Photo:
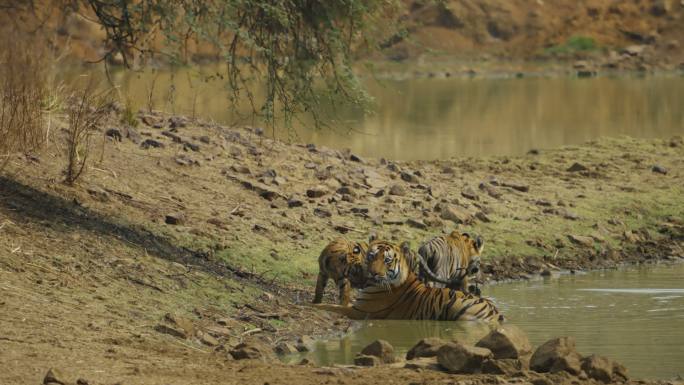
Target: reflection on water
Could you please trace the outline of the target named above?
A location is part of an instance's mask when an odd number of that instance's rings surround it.
[[[684,293],[684,264],[672,266],[601,272],[528,282],[495,285],[486,287],[486,294],[493,297],[510,322],[520,327],[528,334],[533,345],[537,346],[551,338],[568,335],[576,338],[579,352],[585,354],[595,353],[613,358],[624,364],[634,378],[671,378],[684,373],[684,295],[676,295]],[[462,322],[367,321],[360,323],[360,329],[341,339],[320,342],[309,356],[319,364],[352,363],[354,355],[375,339],[385,339],[394,345],[399,354],[405,354],[419,339],[431,336],[474,343],[488,332],[488,327],[480,323]]]
[[[562,277],[561,279],[499,285],[487,288],[486,293],[494,297],[506,316],[528,333],[533,344],[538,344],[559,335],[570,335],[576,337],[579,353],[595,353],[613,358],[624,364],[633,376],[645,378],[671,378],[684,373],[684,294],[684,263],[673,266],[665,266],[617,271],[596,272],[584,275]]]
[[[317,341],[314,352],[310,357],[319,365],[329,365],[337,363],[353,364],[354,358],[364,347],[374,340],[381,339],[388,341],[393,345],[397,354],[403,355],[420,339],[430,337],[436,337],[448,340],[457,340],[473,344],[486,335],[490,330],[488,325],[478,322],[454,322],[422,321],[374,320],[361,322],[361,327],[351,334],[338,339]],[[301,354],[289,358],[293,360],[301,359]]]
[[[314,143],[336,148],[349,148],[361,155],[394,159],[441,159],[458,156],[522,154],[533,148],[550,148],[568,144],[577,144],[602,136],[667,137],[684,132],[684,76],[657,76],[579,79],[559,78],[486,79],[480,78],[412,79],[379,83],[368,81],[369,92],[376,98],[377,114],[364,117],[359,111],[347,110],[338,111],[345,128],[317,130],[300,125],[295,128],[297,141]],[[226,87],[216,68],[204,68],[199,71],[186,69],[173,72],[114,73],[113,79],[136,108],[147,107],[206,118],[227,124],[236,122],[236,116],[228,110]],[[292,138],[284,130],[279,135],[284,138]],[[251,121],[240,121],[247,124],[259,124]]]

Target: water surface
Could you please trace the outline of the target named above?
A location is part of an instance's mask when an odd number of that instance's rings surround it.
[[[508,283],[484,287],[484,293],[493,298],[511,323],[520,327],[527,333],[533,345],[537,346],[551,338],[562,336],[574,336],[579,352],[586,355],[593,353],[610,357],[625,365],[633,377],[667,379],[684,374],[684,264],[613,271],[595,272],[583,275],[567,275],[557,279],[551,278],[530,282]],[[378,338],[388,340],[402,356],[421,338],[434,336],[446,339],[454,339],[474,343],[488,332],[487,327],[478,323],[466,322],[369,321],[359,322],[359,329],[343,338],[319,342],[310,357],[320,364],[353,363],[354,356],[366,345]]]
[[[665,138],[684,132],[684,76],[669,75],[642,77],[628,76],[581,79],[565,77],[506,78],[423,78],[376,82],[368,79],[367,86],[376,103],[376,114],[365,117],[361,111],[336,107],[339,124],[336,129],[315,129],[306,122],[295,122],[293,130],[278,129],[277,134],[280,138],[319,144],[335,148],[351,148],[353,152],[364,156],[394,159],[443,159],[456,156],[499,155],[518,155],[533,149],[555,148],[562,145],[579,144],[598,137],[626,135],[647,138]],[[135,108],[151,108],[210,119],[225,124],[235,123],[262,125],[250,119],[242,119],[228,109],[226,85],[216,67],[197,70],[113,73],[112,79]],[[331,112],[332,105],[323,109]]]

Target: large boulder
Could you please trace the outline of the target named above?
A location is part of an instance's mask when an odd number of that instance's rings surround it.
[[[383,363],[381,359],[379,357],[370,355],[369,355],[360,354],[356,356],[354,360],[354,364],[358,366],[378,366],[382,364]]]
[[[489,349],[465,345],[457,342],[451,342],[440,347],[437,353],[437,359],[439,364],[451,373],[476,373],[480,372],[482,364],[486,359],[492,358],[492,353]]]
[[[521,360],[517,359],[488,359],[483,362],[481,369],[483,373],[488,374],[493,374],[511,376],[524,370],[525,370],[525,364]]]
[[[378,357],[382,363],[391,363],[395,361],[394,354],[394,349],[392,345],[388,342],[384,340],[377,340],[366,346],[361,352],[361,355],[371,356]]]
[[[532,347],[526,334],[516,326],[512,325],[503,325],[493,330],[478,342],[475,346],[486,348],[492,351],[495,359],[516,359],[532,352]]]
[[[235,360],[252,359],[256,359],[265,360],[272,357],[270,348],[264,345],[256,343],[250,342],[244,343],[244,342],[237,345],[230,350],[229,353]]]
[[[422,339],[406,353],[406,360],[410,360],[421,357],[433,357],[437,355],[438,349],[447,343],[445,341],[438,338],[431,337]]]
[[[588,375],[586,376],[605,383],[609,383],[615,381],[623,381],[627,380],[626,368],[620,364],[612,360],[605,357],[595,355],[591,355],[582,359],[581,366],[582,370]]]
[[[574,338],[570,337],[560,337],[548,341],[539,347],[537,349],[532,356],[530,362],[530,368],[535,371],[540,373],[565,371],[575,375],[579,374],[581,370],[580,365],[580,361],[581,357],[576,350],[576,346]]]

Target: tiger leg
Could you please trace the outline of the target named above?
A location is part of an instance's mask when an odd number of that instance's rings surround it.
[[[319,272],[315,291],[315,296],[313,302],[314,304],[318,304],[322,302],[323,294],[329,278],[327,275],[322,272]]]
[[[348,306],[351,301],[351,284],[348,278],[343,278],[339,280],[338,279],[337,283],[339,290],[339,301],[340,305],[344,306]]]
[[[348,318],[357,320],[366,319],[368,314],[360,311],[350,306],[346,306],[330,304],[322,304],[314,304],[308,305],[314,308],[331,312],[346,316]]]

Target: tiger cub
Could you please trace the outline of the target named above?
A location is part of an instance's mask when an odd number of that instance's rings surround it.
[[[315,307],[341,314],[353,319],[383,319],[451,321],[460,320],[479,320],[487,322],[497,322],[505,320],[495,305],[487,298],[472,295],[459,290],[429,287],[419,280],[411,268],[401,247],[385,241],[376,240],[370,243],[366,257],[368,285],[360,291],[351,306],[324,304],[312,305]]]
[[[320,255],[318,260],[319,264],[319,271],[313,303],[321,303],[326,285],[329,279],[333,279],[336,283],[339,289],[339,303],[346,306],[351,302],[351,287],[360,288],[364,286],[366,281],[366,269],[364,261],[368,246],[366,242],[353,242],[343,238],[338,238],[329,243],[323,250]]]

